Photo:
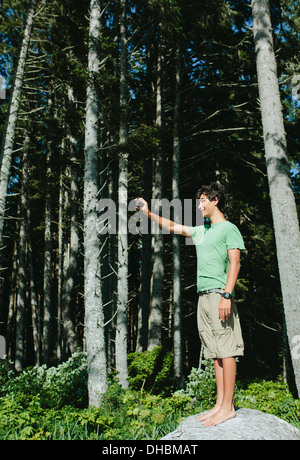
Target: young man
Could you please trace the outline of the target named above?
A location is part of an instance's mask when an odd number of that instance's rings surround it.
[[[192,237],[197,253],[197,289],[199,296],[197,314],[197,319],[199,334],[204,347],[204,357],[214,359],[217,394],[216,405],[209,411],[198,417],[197,421],[202,422],[206,426],[212,426],[217,425],[235,416],[233,401],[236,375],[236,357],[243,355],[244,347],[239,319],[234,299],[234,289],[240,269],[240,251],[245,249],[242,237],[236,226],[225,219],[224,210],[226,198],[222,187],[216,183],[209,186],[203,186],[198,192],[199,208],[205,218],[209,218],[212,225],[202,225],[195,227],[191,227],[179,224],[150,212],[146,201],[140,198],[140,210],[152,220],[165,230],[188,237]]]

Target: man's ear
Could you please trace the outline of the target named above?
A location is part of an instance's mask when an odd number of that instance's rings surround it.
[[[219,199],[216,197],[213,201],[212,199],[213,204],[217,207],[218,205]]]

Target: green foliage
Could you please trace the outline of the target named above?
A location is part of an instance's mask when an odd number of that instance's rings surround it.
[[[253,382],[237,382],[236,387],[234,403],[236,407],[241,407],[254,409],[277,416],[300,428],[300,399],[295,400],[289,391],[287,384],[280,380],[276,381],[256,380]],[[174,393],[174,396],[178,395],[190,397],[194,403],[194,408],[196,401],[199,412],[207,409],[213,405],[216,399],[216,394],[214,370],[213,360],[203,360],[204,369],[199,369],[193,368],[188,378],[188,381],[184,390],[180,390]]]
[[[106,439],[110,440],[125,439],[159,439],[170,431],[174,430],[183,417],[188,415],[193,406],[192,398],[185,395],[175,395],[165,399],[160,396],[131,390],[124,390],[116,383],[112,383],[103,398],[100,408],[91,407],[81,409],[69,406],[59,407],[45,407],[45,398],[40,395],[34,395],[28,391],[28,385],[23,382],[32,375],[31,371],[25,371],[23,380],[18,376],[11,385],[6,387],[9,392],[0,398],[0,439]],[[56,373],[56,381],[52,380],[52,394],[54,399],[55,390],[60,388],[67,379],[67,371]],[[69,374],[74,374],[69,365]]]
[[[67,362],[63,363],[57,367],[53,367],[47,370],[46,378],[43,386],[45,402],[50,407],[62,407],[69,404],[75,405],[78,407],[84,407],[87,403],[87,368],[86,357],[84,353],[78,352],[71,356]]]
[[[203,360],[203,369],[193,369],[188,377],[185,389],[177,391],[168,397],[153,393],[154,385],[149,385],[150,391],[145,392],[145,382],[150,378],[151,370],[146,371],[147,364],[154,369],[159,357],[164,364],[167,355],[160,348],[141,354],[139,360],[137,354],[132,354],[129,359],[133,382],[138,389],[123,390],[116,382],[112,382],[102,399],[100,408],[82,406],[86,401],[86,362],[84,353],[76,353],[65,363],[55,368],[46,369],[46,367],[28,369],[18,374],[13,370],[12,363],[0,359],[0,380],[2,384],[0,392],[0,439],[37,440],[82,440],[86,439],[109,440],[157,440],[175,429],[182,420],[190,415],[196,414],[212,406],[216,398],[213,360]],[[235,397],[235,405],[259,410],[273,414],[300,428],[300,401],[293,399],[284,382],[263,381],[238,382]],[[160,386],[164,381],[166,386],[170,378],[169,363],[166,359],[167,364],[160,366]]]
[[[6,384],[16,375],[16,372],[14,368],[13,363],[9,361],[6,359],[0,359],[0,396],[2,395],[3,389]]]
[[[132,389],[138,390],[142,388],[150,393],[158,394],[165,396],[169,395],[174,388],[173,371],[173,354],[162,347],[156,347],[151,351],[147,351],[143,353],[132,353],[128,355],[128,360],[129,382]]]
[[[204,368],[199,369],[197,368],[192,368],[190,375],[188,377],[188,381],[184,390],[179,390],[174,394],[181,395],[186,395],[198,401],[201,405],[201,409],[205,410],[213,405],[216,398],[215,376],[214,371],[214,365],[213,360],[204,360],[203,363]]]
[[[246,388],[238,388],[235,397],[235,405],[237,406],[260,410],[267,413],[275,415],[291,423],[294,423],[300,427],[300,399],[295,400],[292,395],[288,390],[287,384],[280,380],[275,382],[263,380],[259,381],[257,380],[248,384]]]
[[[22,393],[16,394],[12,393],[2,397],[0,401],[0,439],[28,439],[29,436],[32,439],[40,439],[38,434],[40,431],[39,422],[42,411],[38,397],[34,397],[29,401]]]
[[[84,353],[77,352],[65,362],[56,367],[52,367],[48,369],[45,365],[38,367],[28,368],[17,376],[10,368],[10,364],[2,360],[0,371],[0,383],[3,379],[3,385],[0,391],[0,395],[21,393],[23,395],[29,397],[39,395],[40,401],[42,406],[48,408],[61,408],[66,405],[71,404],[77,407],[84,407],[87,403],[87,370],[86,357]]]

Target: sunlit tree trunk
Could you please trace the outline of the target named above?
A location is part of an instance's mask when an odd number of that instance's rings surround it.
[[[174,365],[174,374],[176,382],[180,386],[182,382],[183,363],[182,354],[181,300],[181,270],[180,235],[173,235],[173,298],[174,318],[173,331]],[[175,61],[176,59],[176,71],[174,114],[173,141],[173,166],[172,191],[173,199],[180,199],[179,182],[180,160],[180,134],[179,130],[180,124],[180,99],[181,65],[181,58],[180,49],[177,47]],[[180,222],[181,216],[176,214],[176,209],[175,207],[174,218],[174,222]]]
[[[118,294],[117,311],[116,334],[116,366],[118,381],[123,388],[128,388],[127,346],[127,318],[128,296],[128,221],[127,216],[128,198],[128,154],[126,153],[127,129],[127,80],[126,76],[127,72],[126,33],[126,0],[120,0],[121,9],[120,20],[120,126],[119,143],[120,147],[119,164],[119,215],[118,248]]]
[[[270,17],[270,9],[268,0],[252,0],[253,26],[260,102],[261,108],[267,170],[275,235],[279,270],[287,332],[298,395],[300,395],[300,364],[299,353],[295,351],[300,341],[300,234],[296,206],[290,176],[289,160],[287,153],[287,147],[277,73],[277,68],[273,44],[272,27]]]
[[[77,334],[76,333],[72,311],[72,297],[76,274],[77,268],[79,245],[78,220],[78,203],[77,205],[78,195],[77,175],[76,171],[77,167],[75,158],[72,158],[70,191],[71,195],[70,204],[70,239],[67,250],[68,252],[67,256],[68,262],[64,276],[62,295],[63,320],[66,343],[72,355],[75,352],[78,346]]]
[[[85,139],[84,199],[84,271],[85,283],[84,287],[85,303],[85,337],[87,354],[88,374],[88,383],[89,405],[99,407],[101,396],[106,392],[108,384],[107,379],[107,366],[104,327],[104,317],[101,288],[101,273],[99,239],[97,229],[97,222],[98,214],[97,210],[98,190],[98,156],[99,150],[98,131],[99,103],[96,79],[100,65],[99,55],[101,26],[101,2],[97,0],[91,0],[90,9],[88,68],[88,80],[86,104]]]
[[[0,251],[2,246],[4,219],[5,215],[6,197],[12,157],[14,146],[14,141],[18,115],[22,88],[27,54],[29,45],[37,0],[30,0],[28,8],[28,13],[24,31],[23,41],[20,49],[15,76],[12,89],[12,93],[7,118],[3,139],[3,143],[0,158],[1,171],[0,172]]]

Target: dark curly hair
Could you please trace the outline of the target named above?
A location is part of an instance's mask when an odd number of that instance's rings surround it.
[[[217,198],[219,200],[217,206],[219,210],[223,213],[225,213],[227,208],[227,203],[225,187],[223,187],[219,182],[215,182],[208,185],[204,185],[197,191],[196,198],[199,199],[202,194],[206,196],[211,201],[212,201]]]

